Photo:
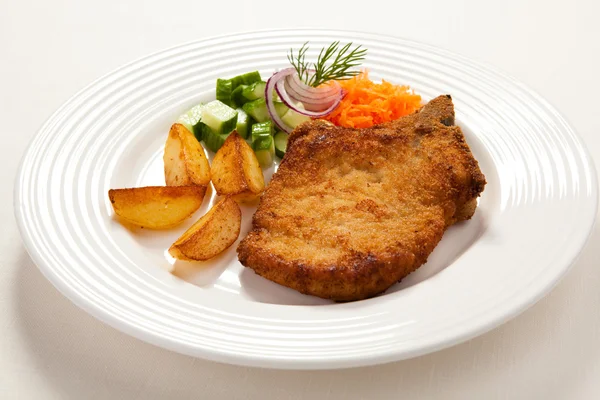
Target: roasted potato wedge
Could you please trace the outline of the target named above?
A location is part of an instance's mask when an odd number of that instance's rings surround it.
[[[255,199],[264,191],[265,185],[263,174],[261,168],[254,152],[247,142],[234,131],[228,137],[223,145],[217,152],[214,157],[211,167],[211,178],[217,194],[232,196],[235,200],[244,201]]]
[[[193,185],[206,186],[210,183],[210,167],[203,148],[193,134],[183,125],[177,123],[172,125],[165,145],[164,156],[163,155],[165,179],[167,186],[189,186]]]
[[[148,187],[109,190],[108,195],[116,214],[129,223],[151,229],[163,229],[172,227],[177,225],[193,214],[201,206],[206,190],[206,186],[170,186],[164,187],[152,186]]]
[[[223,252],[235,242],[239,236],[241,224],[241,211],[237,203],[228,196],[213,206],[209,212],[202,217],[191,227],[170,247],[169,252],[174,258],[187,261],[198,260],[207,260]]]

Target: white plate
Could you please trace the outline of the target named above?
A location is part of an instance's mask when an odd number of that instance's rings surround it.
[[[239,34],[198,41],[161,52],[132,63],[94,82],[61,107],[39,131],[24,157],[15,188],[15,212],[26,247],[45,276],[72,301],[101,320],[142,340],[187,354],[230,363],[277,368],[334,368],[376,364],[416,356],[461,342],[489,330],[519,313],[546,294],[570,268],[591,232],[597,205],[597,183],[594,168],[580,140],[560,115],[543,99],[507,76],[449,52],[400,39],[364,33],[312,30],[285,30]],[[238,263],[234,248],[203,266],[178,266],[179,278],[168,273],[173,261],[165,253],[169,245],[192,222],[168,232],[130,231],[115,221],[107,195],[107,189],[164,183],[162,172],[162,149],[170,124],[191,105],[213,98],[215,79],[257,69],[265,76],[286,65],[286,50],[310,40],[313,50],[338,39],[363,44],[369,51],[366,64],[373,77],[411,85],[427,99],[446,92],[453,95],[458,121],[489,182],[473,220],[450,228],[426,265],[380,297],[341,305],[303,295],[260,278]],[[249,228],[252,209],[245,208],[242,236]],[[215,200],[212,194],[195,217],[201,216]]]

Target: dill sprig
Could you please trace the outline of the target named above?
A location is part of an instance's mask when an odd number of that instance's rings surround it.
[[[294,57],[293,49],[291,49],[288,55],[288,59],[290,63],[294,66],[299,77],[305,82],[308,80],[308,66],[305,60],[305,56],[308,49],[308,42],[305,42],[302,46],[298,51],[296,57]]]
[[[316,63],[312,63],[314,73],[309,73],[309,65],[306,61],[306,53],[308,49],[308,42],[305,42],[295,55],[292,48],[288,55],[288,59],[295,69],[301,79],[309,86],[316,87],[330,80],[343,80],[348,79],[359,74],[361,71],[349,70],[360,65],[365,58],[367,50],[360,45],[351,50],[352,42],[345,45],[340,48],[340,41],[335,41],[329,47],[321,49]]]

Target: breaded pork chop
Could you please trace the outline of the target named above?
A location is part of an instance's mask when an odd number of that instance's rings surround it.
[[[486,182],[460,128],[454,125],[454,109],[450,96],[440,96],[429,103],[418,112],[395,121],[365,129],[351,129],[335,127],[324,121],[312,121],[299,126],[289,137],[287,153],[265,192],[253,219],[253,228],[237,249],[241,263],[266,278],[304,293],[338,301],[360,300],[381,293],[422,265],[438,243],[447,227],[458,221],[469,219],[475,211],[477,198],[483,190]]]

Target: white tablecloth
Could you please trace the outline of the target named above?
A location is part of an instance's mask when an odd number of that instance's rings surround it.
[[[289,1],[122,1],[88,2],[71,0],[21,1],[0,0],[0,131],[2,136],[0,177],[5,189],[0,191],[0,397],[4,399],[160,399],[164,398],[341,399],[599,399],[600,391],[600,226],[595,229],[590,243],[570,273],[549,296],[512,321],[467,343],[419,358],[376,367],[334,371],[301,372],[264,370],[224,365],[183,356],[145,344],[100,323],[70,303],[45,280],[24,250],[15,224],[12,207],[12,184],[20,158],[41,123],[75,92],[99,76],[140,56],[191,40],[234,31],[290,27],[320,27],[361,30],[395,35],[437,45],[501,68],[540,92],[563,113],[585,140],[596,162],[600,162],[600,30],[598,1],[511,0],[495,1],[393,1],[343,2],[319,0]]]

